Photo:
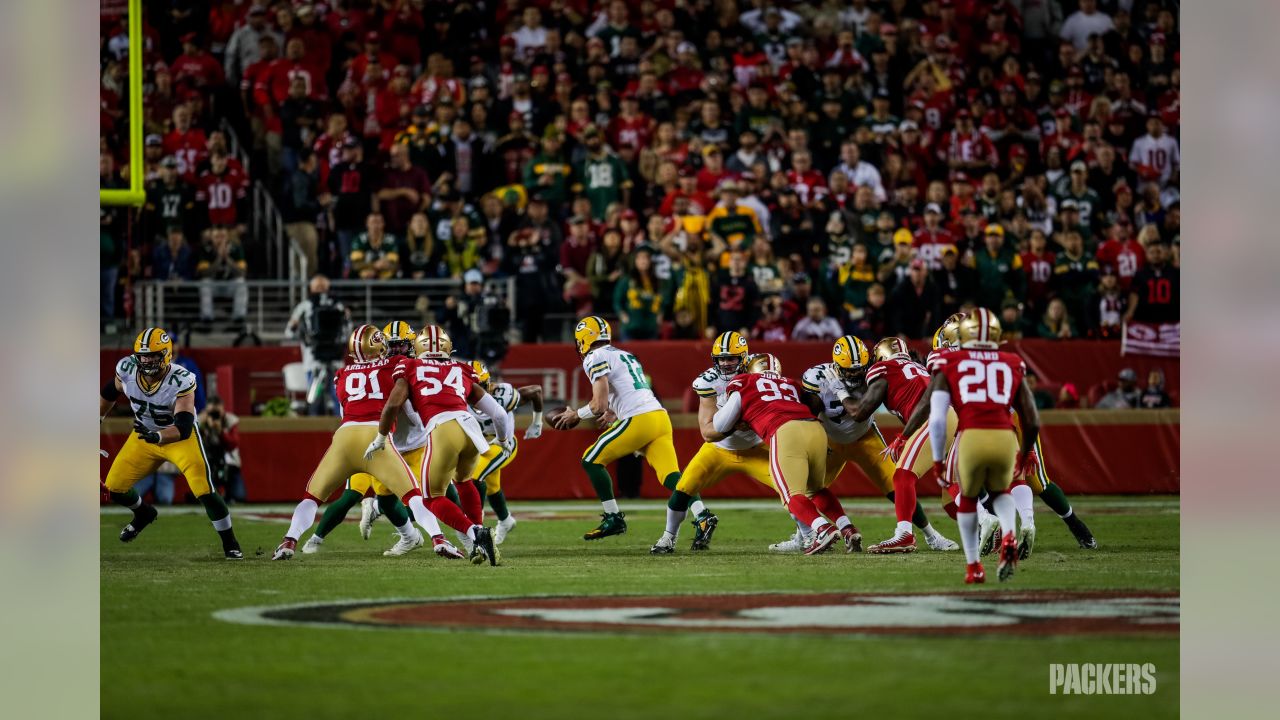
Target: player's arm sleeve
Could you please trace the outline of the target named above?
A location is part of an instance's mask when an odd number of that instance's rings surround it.
[[[730,433],[741,417],[741,394],[735,390],[729,394],[723,406],[718,410],[713,418],[713,426],[717,432],[726,434]]]
[[[100,397],[105,400],[113,403],[118,400],[122,393],[117,386],[118,378],[114,377],[106,382],[100,392]]]
[[[476,409],[482,412],[494,422],[496,438],[499,443],[504,443],[511,435],[512,428],[507,411],[488,393],[483,393],[475,405]]]
[[[947,416],[951,401],[949,390],[935,389],[930,396],[931,410],[928,426],[931,447],[934,461],[939,463],[945,457],[946,445]]]
[[[179,438],[184,440],[190,437],[194,429],[195,417],[191,412],[184,411],[176,413],[174,420],[174,426],[178,429]]]

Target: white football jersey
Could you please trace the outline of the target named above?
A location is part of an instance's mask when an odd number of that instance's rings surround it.
[[[509,383],[499,383],[494,385],[490,393],[494,399],[507,411],[509,426],[514,429],[514,421],[513,412],[519,406],[521,399],[519,392]],[[496,442],[496,428],[493,420],[484,413],[472,407],[472,413],[480,424],[483,433],[491,443]]]
[[[836,392],[844,383],[839,377],[834,363],[825,363],[808,368],[802,376],[802,385],[804,390],[817,396],[821,402],[823,410],[819,417],[830,439],[834,442],[842,444],[852,443],[860,439],[874,428],[874,421],[869,418],[863,422],[857,422],[846,411]]]
[[[392,441],[395,448],[402,452],[415,450],[424,446],[427,440],[427,432],[419,415],[411,402],[405,402],[402,406],[398,416],[392,436]]]
[[[116,366],[116,376],[121,381],[123,392],[130,402],[135,419],[149,430],[157,431],[174,425],[174,410],[178,397],[187,395],[195,391],[197,384],[195,375],[181,366],[171,363],[156,387],[150,391],[144,389],[138,377],[139,368],[134,356],[130,355],[121,359]]]
[[[590,351],[583,359],[583,368],[591,382],[603,377],[608,378],[609,390],[609,406],[620,421],[645,413],[664,409],[653,392],[642,367],[634,355],[611,345],[606,345]]]
[[[701,397],[715,397],[717,409],[722,408],[726,400],[725,390],[731,378],[724,378],[714,366],[703,372],[694,379],[692,385],[696,393]],[[748,429],[737,431],[713,444],[724,449],[734,451],[743,451],[761,444],[762,440],[755,432]]]

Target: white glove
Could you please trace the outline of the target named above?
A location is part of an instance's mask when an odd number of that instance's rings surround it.
[[[516,439],[513,435],[501,444],[503,450],[509,453],[514,452],[516,445]]]
[[[543,424],[543,416],[541,412],[534,412],[532,421],[530,425],[526,430],[523,439],[528,440],[536,439],[542,434]]]
[[[107,451],[100,449],[99,452],[101,457],[104,458],[110,457]]]
[[[369,461],[375,453],[385,447],[387,439],[386,435],[379,433],[367,448],[364,454],[365,461]]]

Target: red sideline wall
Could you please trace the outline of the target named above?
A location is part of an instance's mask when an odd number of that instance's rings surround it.
[[[1135,411],[1049,411],[1042,414],[1044,445],[1049,473],[1068,493],[1178,493],[1180,485],[1179,456],[1180,439],[1179,410]],[[241,430],[243,468],[250,500],[264,502],[295,501],[300,495],[310,473],[326,449],[336,420],[320,418],[277,419],[245,418]],[[595,432],[581,428],[564,433],[548,429],[539,439],[521,443],[516,463],[503,473],[503,489],[511,499],[593,498],[592,490],[578,464],[583,450],[595,439]],[[771,492],[747,478],[734,475],[705,494],[709,497],[772,497]],[[701,443],[692,415],[676,415],[675,445],[682,464],[692,457]],[[867,496],[876,494],[857,469],[849,466],[837,481],[836,491],[843,496]],[[106,422],[100,445],[115,455],[131,425],[123,418]],[[642,496],[656,498],[667,496],[647,466]],[[887,440],[897,435],[900,425],[887,416],[879,417]],[[110,461],[103,460],[100,473],[105,477]],[[922,494],[934,491],[921,486]]]
[[[1180,388],[1180,365],[1177,359],[1121,356],[1119,341],[1076,340],[1063,342],[1037,339],[1008,343],[1005,348],[1020,353],[1044,383],[1075,382],[1082,399],[1092,385],[1114,379],[1121,368],[1133,367],[1144,385],[1148,370],[1160,367],[1166,374],[1166,389],[1176,396]],[[189,348],[183,351],[192,357],[207,376],[218,375],[219,391],[235,413],[247,415],[252,404],[282,394],[281,367],[300,358],[298,347],[246,347],[238,348]],[[648,341],[623,344],[642,361],[660,398],[679,402],[694,375],[709,365],[710,341]],[[503,365],[507,368],[560,368],[566,370],[571,382],[577,383],[580,396],[586,395],[587,387],[578,356],[570,344],[513,345]],[[829,343],[751,343],[754,352],[771,352],[779,357],[787,374],[798,376],[804,368],[830,359]],[[99,366],[103,383],[110,377],[116,362],[129,349],[102,349]],[[923,355],[928,352],[927,342],[916,342],[912,346]]]

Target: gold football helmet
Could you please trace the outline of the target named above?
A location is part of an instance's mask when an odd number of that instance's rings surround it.
[[[898,337],[894,336],[885,338],[880,341],[875,345],[873,353],[876,361],[881,361],[896,357],[909,357],[909,351],[905,341]]]
[[[832,349],[832,361],[840,378],[847,382],[854,382],[862,375],[870,364],[870,354],[864,343],[858,338],[851,335],[845,335],[835,342]]]
[[[742,371],[744,362],[748,356],[748,344],[746,338],[734,330],[720,334],[714,341],[711,357],[717,371],[723,378],[730,378]]]
[[[749,356],[746,360],[746,366],[745,371],[748,373],[768,373],[781,374],[781,365],[779,360],[773,355],[769,353],[761,353]]]
[[[453,344],[451,338],[441,327],[434,325],[427,325],[419,332],[415,341],[414,346],[418,357],[429,359],[448,359],[453,351]]]
[[[1002,329],[998,319],[995,314],[985,308],[978,308],[960,321],[958,331],[958,338],[961,347],[988,348],[997,348],[1001,339]]]
[[[609,324],[604,318],[597,316],[589,316],[579,321],[574,330],[575,344],[580,355],[586,355],[590,350],[593,344],[600,341],[611,342],[611,329]]]
[[[139,334],[135,341],[133,349],[136,361],[142,375],[153,379],[163,375],[167,370],[172,360],[173,342],[169,334],[161,328],[152,327],[146,329]]]
[[[965,314],[961,312],[957,312],[948,317],[935,333],[932,340],[932,349],[935,350],[958,347],[959,343],[958,334],[958,329],[960,321],[964,319]]]
[[[370,362],[385,357],[387,352],[387,345],[382,331],[372,325],[361,325],[353,330],[348,341],[347,352],[358,363]]]
[[[486,365],[481,360],[473,360],[471,364],[477,381],[485,391],[489,391],[491,387],[491,375]]]
[[[388,354],[393,356],[397,355],[410,356],[414,355],[414,344],[417,334],[408,323],[401,321],[392,321],[385,326],[382,331],[387,347]]]

